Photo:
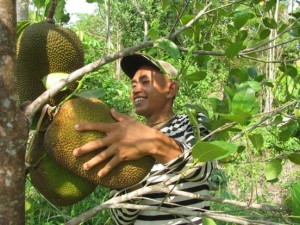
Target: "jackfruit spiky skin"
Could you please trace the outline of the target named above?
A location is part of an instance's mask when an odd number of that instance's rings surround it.
[[[32,185],[49,201],[53,204],[57,206],[68,206],[76,203],[80,201],[86,197],[93,192],[97,185],[94,184],[85,179],[78,176],[72,173],[61,166],[57,163],[48,155],[43,146],[44,140],[44,132],[37,132],[34,138],[32,146],[30,150],[30,155],[27,156],[26,161],[32,165],[29,169],[29,173],[31,180]]]
[[[85,121],[96,122],[105,122],[109,123],[116,122],[114,118],[110,115],[110,110],[106,104],[97,99],[76,98],[67,101],[64,103],[55,116],[51,125],[47,128],[45,136],[45,147],[52,157],[61,165],[67,168],[78,175],[85,178],[94,183],[106,187],[116,189],[121,189],[129,187],[141,181],[149,172],[154,164],[154,160],[150,155],[137,160],[127,161],[121,163],[105,176],[100,179],[97,175],[98,171],[109,161],[107,160],[86,171],[83,168],[83,164],[97,154],[100,150],[85,154],[75,158],[72,153],[74,149],[87,143],[88,142],[104,137],[103,133],[95,131],[83,131],[85,132],[76,131],[74,127],[77,123]]]
[[[42,78],[48,74],[60,72],[66,73],[70,73],[84,66],[84,51],[80,41],[76,34],[72,31],[66,28],[45,22],[39,22],[41,23],[32,24],[25,28],[18,39],[17,44],[16,74],[17,76],[17,90],[20,103],[27,101],[33,101],[46,90],[42,82]],[[50,103],[55,104],[70,93],[70,89],[60,93],[56,96],[54,101],[50,101]]]

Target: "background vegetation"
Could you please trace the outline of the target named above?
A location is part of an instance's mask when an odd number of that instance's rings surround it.
[[[279,213],[271,209],[260,210],[219,203],[212,201],[212,209],[225,215],[233,215],[258,221],[257,225],[267,221],[276,223],[291,224],[300,223],[300,199],[299,98],[300,63],[299,59],[300,13],[297,1],[261,0],[229,1],[209,1],[125,0],[121,1],[101,0],[88,0],[99,4],[97,10],[93,15],[80,14],[77,23],[68,24],[69,15],[64,9],[64,0],[59,0],[55,16],[57,23],[74,30],[80,36],[85,49],[86,66],[103,57],[150,40],[155,42],[150,48],[141,48],[140,51],[171,62],[181,71],[179,79],[180,85],[180,94],[176,97],[175,108],[177,113],[189,113],[192,119],[193,113],[200,110],[206,113],[209,119],[206,124],[212,132],[214,141],[208,145],[209,149],[203,150],[204,143],[200,139],[193,151],[195,158],[203,159],[202,151],[216,152],[208,156],[207,160],[218,159],[218,167],[211,179],[213,188],[212,196],[248,203],[265,203],[282,207]],[[135,116],[129,98],[130,87],[128,79],[121,73],[117,59],[86,74],[79,94],[90,95],[101,98],[111,107],[115,107],[118,111]],[[58,208],[50,204],[38,194],[27,179],[26,186],[26,224],[61,224],[102,203],[107,199],[108,190],[100,187],[93,194],[83,201],[70,207]],[[51,1],[35,0],[30,3],[29,18],[18,23],[19,33],[28,24],[44,19]],[[113,224],[105,209],[83,224]],[[203,9],[205,13],[190,27],[172,38],[171,34],[184,26]],[[227,224],[226,220],[206,220],[206,224]],[[284,210],[286,206],[290,207],[288,211]]]

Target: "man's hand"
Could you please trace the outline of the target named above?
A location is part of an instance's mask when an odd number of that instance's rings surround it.
[[[108,158],[112,158],[98,173],[99,176],[104,176],[117,165],[122,161],[138,159],[146,155],[150,154],[149,150],[154,149],[153,145],[156,134],[156,130],[152,129],[131,117],[123,114],[118,113],[112,109],[111,114],[118,122],[114,123],[86,122],[75,125],[75,129],[79,131],[84,131],[93,130],[106,133],[106,137],[88,143],[78,148],[74,149],[73,154],[75,156],[79,156],[106,146],[106,150],[101,152],[83,165],[85,170],[91,168],[100,162]]]

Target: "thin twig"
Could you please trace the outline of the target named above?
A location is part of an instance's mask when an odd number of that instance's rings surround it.
[[[243,52],[242,50],[239,54],[239,56],[241,56],[247,54],[251,54],[253,53],[265,51],[273,48],[277,48],[278,47],[292,42],[300,39],[300,37],[296,37],[298,38],[294,38],[290,40],[284,42],[271,46],[261,49],[257,49],[252,51]]]
[[[285,60],[273,60],[271,61],[259,59],[253,57],[245,56],[247,55],[242,55],[239,57],[250,59],[248,60],[253,60],[258,62],[269,63],[288,63],[298,61],[300,58],[296,58]]]
[[[300,20],[300,19],[298,19],[293,22],[295,23],[290,24],[286,29],[272,38],[265,42],[264,42],[257,46],[253,48],[249,49],[242,50],[241,53],[246,53],[251,52],[262,47],[267,45],[275,40],[284,34],[290,31],[294,28],[293,25]]]
[[[289,102],[272,111],[270,114],[268,114],[262,118],[258,122],[239,133],[238,133],[228,140],[231,142],[232,142],[241,137],[247,132],[251,131],[253,130],[266,121],[272,117],[276,114],[280,113],[287,108],[298,103],[299,101],[300,100],[296,100]]]

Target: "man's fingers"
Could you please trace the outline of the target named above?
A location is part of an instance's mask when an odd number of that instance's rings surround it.
[[[92,122],[82,122],[75,125],[75,129],[78,131],[92,131],[94,130],[102,132],[107,132],[112,130],[114,126],[114,123],[110,123]]]
[[[76,156],[76,157],[86,153],[91,152],[95,150],[99,149],[108,145],[111,143],[110,139],[112,139],[108,136],[105,137],[101,139],[98,139],[94,141],[89,142],[73,150],[73,155]]]
[[[98,172],[98,176],[100,177],[104,177],[106,175],[116,166],[120,163],[120,161],[118,157],[119,156],[114,156],[102,169]]]
[[[84,163],[83,167],[86,171],[87,170],[93,167],[99,163],[113,156],[114,154],[114,148],[115,147],[111,146],[105,150],[101,152],[91,159],[85,163]]]
[[[117,121],[121,122],[127,119],[130,119],[131,117],[127,115],[117,112],[113,107],[111,110],[111,114]]]

